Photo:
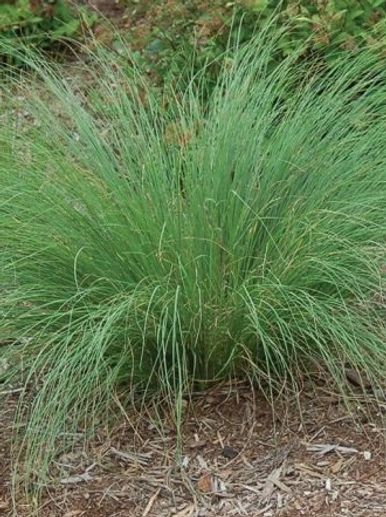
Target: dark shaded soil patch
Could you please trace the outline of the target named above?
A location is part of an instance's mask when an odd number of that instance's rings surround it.
[[[92,9],[96,11],[106,17],[118,23],[120,22],[125,11],[125,8],[122,2],[113,0],[78,0],[77,2],[78,4],[87,5]]]

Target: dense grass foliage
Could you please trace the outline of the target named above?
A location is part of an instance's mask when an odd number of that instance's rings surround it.
[[[24,443],[29,475],[44,475],[48,460],[76,429],[88,430],[111,405],[117,389],[140,395],[155,394],[172,402],[178,424],[181,420],[182,396],[208,381],[245,376],[252,379],[269,393],[293,386],[316,365],[328,371],[340,389],[345,389],[344,365],[359,369],[376,384],[386,380],[384,308],[379,302],[383,284],[386,226],[386,69],[384,59],[364,51],[341,59],[331,71],[318,70],[312,63],[298,65],[296,57],[286,59],[274,70],[266,68],[277,43],[270,29],[229,60],[208,104],[201,104],[200,78],[185,91],[162,103],[135,77],[129,78],[108,57],[96,57],[87,72],[95,71],[95,92],[75,92],[64,78],[38,60],[29,59],[36,76],[31,79],[29,108],[36,122],[27,128],[3,117],[0,128],[1,333],[12,345],[0,349],[10,364],[21,369],[34,397]]]

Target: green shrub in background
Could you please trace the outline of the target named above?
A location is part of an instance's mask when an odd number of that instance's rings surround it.
[[[207,77],[214,84],[219,70],[217,58],[226,50],[229,42],[245,42],[261,29],[267,19],[273,15],[277,15],[280,23],[286,26],[287,30],[283,34],[272,60],[278,62],[291,52],[304,47],[304,57],[313,56],[331,62],[341,50],[354,51],[362,45],[374,46],[386,41],[385,21],[386,13],[386,0],[284,0],[280,3],[276,0],[240,0],[236,1],[216,0],[209,2],[201,0],[160,0],[144,1],[122,0],[128,9],[127,14],[127,24],[130,43],[137,48],[140,61],[147,67],[149,73],[159,81],[168,83],[182,77],[188,82],[193,69],[199,70],[206,63],[214,62],[210,68]],[[190,62],[194,52],[195,64]]]
[[[381,40],[386,41],[385,27],[386,7],[386,0],[288,0],[282,2],[277,9],[280,21],[288,26],[288,30],[281,44],[282,53],[287,54],[293,51],[298,45],[306,42],[309,50],[325,56],[329,59],[335,59],[336,51],[344,49],[353,50],[364,44],[373,45]],[[277,1],[267,0],[241,0],[240,4],[261,15],[257,23],[272,15],[277,5]]]
[[[80,35],[83,23],[90,24],[95,19],[89,12],[84,9],[79,8],[75,9],[72,3],[65,0],[16,0],[0,4],[0,38],[21,38],[26,42],[43,47],[48,47],[55,43],[67,39],[71,39]]]

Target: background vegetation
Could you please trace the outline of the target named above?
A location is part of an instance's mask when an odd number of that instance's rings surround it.
[[[122,29],[118,39],[111,26],[103,21],[102,17],[81,5],[65,0],[10,0],[0,4],[0,34],[4,36],[28,38],[32,44],[49,48],[64,40],[73,40],[84,35],[84,28],[94,25],[96,38],[120,51],[128,42],[139,65],[158,84],[168,84],[183,80],[188,81],[192,73],[211,63],[207,73],[206,81],[214,83],[220,69],[219,60],[231,43],[244,43],[260,30],[268,18],[275,14],[282,25],[286,27],[272,60],[276,63],[295,50],[303,48],[302,58],[316,57],[332,63],[342,50],[353,52],[363,45],[378,48],[380,43],[386,50],[386,0],[262,0],[214,0],[210,2],[202,0],[121,0],[110,4],[102,14],[109,15],[116,8],[120,8],[116,21]]]
[[[127,25],[129,41],[132,46],[137,49],[148,71],[160,81],[174,81],[182,75],[188,78],[191,73],[192,61],[191,56],[195,55],[194,68],[198,70],[223,54],[230,42],[246,42],[263,27],[267,19],[274,15],[278,16],[281,24],[286,28],[272,58],[276,63],[295,50],[303,48],[303,59],[311,57],[333,62],[342,50],[354,51],[361,46],[377,46],[386,44],[385,20],[386,12],[386,0],[285,0],[281,2],[274,0],[239,0],[235,1],[217,0],[210,2],[199,0],[182,1],[178,0],[134,1],[126,0],[127,10]],[[217,60],[210,68],[210,72],[214,78],[219,71]]]
[[[66,39],[72,39],[80,36],[82,31],[82,26],[89,24],[97,18],[83,8],[65,0],[12,0],[0,3],[0,35],[4,38],[12,38],[15,43],[21,38],[29,44],[40,47],[49,48]]]

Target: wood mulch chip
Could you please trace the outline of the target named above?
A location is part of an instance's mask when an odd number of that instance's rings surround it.
[[[102,430],[87,449],[80,447],[57,458],[56,474],[45,490],[39,513],[42,517],[113,516],[153,517],[234,516],[264,517],[333,516],[386,516],[385,415],[359,403],[352,408],[354,420],[338,397],[322,387],[293,398],[291,402],[277,402],[274,413],[269,403],[248,385],[220,386],[206,393],[198,394],[190,401],[182,436],[182,449],[178,448],[179,440],[172,425],[166,417],[159,429],[151,419],[137,414],[126,414],[119,425],[108,433]],[[0,514],[7,514],[11,509],[10,492],[10,455],[9,446],[13,412],[18,396],[17,392],[11,394],[3,406],[0,421]],[[18,500],[18,516],[31,516],[31,507]]]

